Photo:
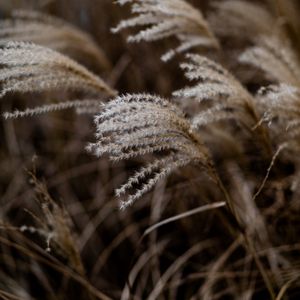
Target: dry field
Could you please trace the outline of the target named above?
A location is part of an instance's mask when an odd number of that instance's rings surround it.
[[[0,96],[1,114],[0,137],[0,299],[9,300],[101,299],[148,300],[198,299],[203,300],[231,299],[242,300],[260,299],[285,300],[300,299],[300,5],[298,0],[115,0],[0,0]]]

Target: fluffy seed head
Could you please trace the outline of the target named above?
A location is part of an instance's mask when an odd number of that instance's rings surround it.
[[[157,156],[157,158],[128,179],[127,183],[116,191],[117,197],[126,193],[135,185],[139,185],[141,188],[135,189],[134,193],[128,196],[127,200],[121,202],[121,207],[125,208],[151,189],[159,180],[165,177],[178,168],[193,163],[199,164],[203,166],[210,166],[210,160],[208,151],[197,134],[192,131],[190,124],[180,109],[166,100],[157,96],[145,94],[137,94],[133,95],[127,95],[118,97],[104,106],[104,111],[95,117],[97,143],[90,144],[87,148],[99,157],[107,153],[112,160],[117,161],[152,154]]]
[[[147,28],[140,31],[136,34],[128,37],[128,42],[154,41],[173,36],[179,40],[180,44],[177,48],[170,50],[162,56],[162,60],[166,61],[172,58],[177,53],[181,53],[196,47],[218,47],[218,42],[208,24],[205,20],[200,11],[192,6],[184,0],[125,0],[116,1],[121,5],[128,3],[132,3],[132,13],[138,15],[127,20],[122,21],[111,31],[115,33],[124,29],[139,26],[147,26]]]

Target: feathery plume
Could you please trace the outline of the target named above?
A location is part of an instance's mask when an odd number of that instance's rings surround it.
[[[99,156],[106,154],[114,161],[128,159],[149,154],[160,154],[159,157],[130,177],[126,183],[116,191],[116,195],[120,196],[127,193],[136,186],[141,186],[137,189],[134,189],[134,193],[128,196],[126,201],[121,201],[121,208],[125,208],[150,190],[160,179],[164,178],[179,167],[183,167],[191,163],[195,163],[207,167],[211,164],[208,151],[197,134],[192,131],[189,121],[184,118],[184,114],[178,107],[166,100],[157,96],[145,94],[132,94],[118,97],[105,105],[104,110],[100,114],[95,117],[97,142],[89,145],[88,150]]]
[[[41,218],[31,213],[39,226],[38,228],[24,225],[19,229],[23,232],[28,231],[34,233],[35,231],[46,238],[46,252],[54,252],[58,253],[67,259],[72,268],[82,275],[85,273],[76,242],[75,236],[72,231],[72,221],[67,211],[56,203],[49,194],[48,190],[44,183],[38,180],[34,172],[28,172],[31,177],[31,182],[34,186],[37,203],[41,210],[42,214]]]
[[[93,112],[97,109],[98,112],[100,108],[100,100],[89,100],[86,99],[82,100],[77,100],[57,103],[47,104],[42,106],[38,106],[33,108],[26,108],[26,109],[22,111],[18,110],[12,111],[14,112],[4,112],[3,115],[4,119],[14,119],[26,117],[30,117],[46,113],[63,110],[71,108],[76,108],[76,112],[78,109],[79,113],[81,113],[93,110]]]
[[[277,141],[286,142],[292,142],[291,145],[295,146],[297,141],[296,137],[300,137],[300,109],[299,105],[300,93],[300,89],[294,86],[287,85],[282,83],[278,85],[272,85],[267,87],[261,88],[257,96],[261,106],[265,113],[262,121],[267,122],[273,133],[276,137]]]
[[[40,12],[28,10],[14,10],[11,15],[11,19],[5,19],[0,21],[0,45],[5,44],[10,41],[22,41],[33,42],[40,45],[46,46],[53,49],[76,58],[83,56],[86,58],[92,58],[94,62],[97,62],[102,68],[107,69],[111,66],[104,53],[94,41],[90,35],[60,19]]]
[[[257,122],[258,118],[254,106],[254,99],[242,85],[226,70],[223,67],[207,58],[196,54],[188,54],[187,57],[189,61],[180,65],[185,72],[185,76],[192,81],[196,80],[198,81],[196,85],[192,87],[188,87],[174,92],[173,95],[177,97],[195,99],[199,102],[208,100],[216,102],[212,104],[212,106],[195,116],[193,120],[193,126],[198,127],[206,124],[225,119],[236,118],[243,121],[245,124],[250,123]]]
[[[132,3],[132,13],[138,15],[127,20],[123,20],[111,31],[115,33],[127,28],[139,26],[147,26],[147,28],[140,31],[136,34],[128,37],[128,42],[154,41],[173,36],[179,40],[180,44],[176,49],[172,49],[162,56],[162,61],[168,61],[177,53],[181,53],[196,47],[218,47],[218,42],[215,37],[208,24],[199,10],[198,10],[184,0],[125,0],[116,1],[121,5],[128,3]]]
[[[240,39],[248,39],[252,40],[257,38],[258,34],[272,34],[280,28],[273,25],[276,25],[276,19],[267,9],[267,8],[261,5],[247,1],[235,0],[226,0],[212,3],[215,10],[209,17],[209,21],[215,33],[218,35],[226,37],[236,37]]]
[[[261,69],[273,79],[279,82],[288,84],[293,85],[300,85],[300,64],[299,59],[293,49],[288,40],[283,38],[282,36],[275,35],[273,36],[263,36],[258,39],[257,40],[258,45],[250,48],[245,51],[239,58],[240,62],[249,64]]]
[[[103,80],[89,71],[83,66],[69,58],[53,50],[30,43],[22,42],[9,42],[0,49],[0,63],[2,68],[0,70],[0,81],[1,85],[0,98],[9,93],[22,92],[20,93],[33,92],[58,91],[62,90],[83,92],[86,96],[92,96],[97,98],[103,98],[103,94],[110,96],[117,94]],[[56,110],[59,108],[52,107]],[[17,113],[20,117],[20,112]]]

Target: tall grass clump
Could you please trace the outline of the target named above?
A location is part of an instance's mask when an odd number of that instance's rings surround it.
[[[7,15],[0,20],[0,90],[2,119],[1,132],[5,146],[1,149],[1,249],[0,296],[4,299],[237,299],[298,299],[300,295],[300,245],[298,239],[300,232],[300,179],[299,141],[300,133],[300,7],[297,1],[269,0],[254,1],[234,0],[198,2],[183,0],[126,0],[94,2],[95,1],[38,1],[33,5],[16,3],[3,7]]]

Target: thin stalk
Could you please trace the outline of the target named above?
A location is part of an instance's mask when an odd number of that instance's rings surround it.
[[[237,214],[234,207],[234,202],[218,174],[214,167],[211,167],[210,171],[210,175],[223,194],[225,198],[229,211],[235,220],[238,225],[241,232],[244,238],[246,246],[253,257],[255,263],[264,281],[272,300],[276,300],[276,295],[272,285],[271,281],[264,268],[256,252],[255,246],[254,245],[252,241],[249,237],[244,229],[244,227],[241,223]]]
[[[275,300],[276,299],[276,295],[272,285],[271,281],[262,264],[260,260],[258,255],[257,255],[255,247],[252,241],[246,233],[245,232],[244,237],[245,241],[248,248],[258,268],[265,283],[271,297],[271,299]]]
[[[258,137],[262,144],[263,149],[265,150],[266,154],[269,158],[273,156],[273,152],[272,145],[269,134],[265,127],[261,125],[261,116],[260,118],[258,113],[252,100],[251,101],[251,103],[249,99],[249,102],[246,102],[245,108],[253,118],[255,124],[260,124],[259,126],[257,126],[253,127],[257,130]],[[251,99],[252,99],[253,98],[248,98]]]

